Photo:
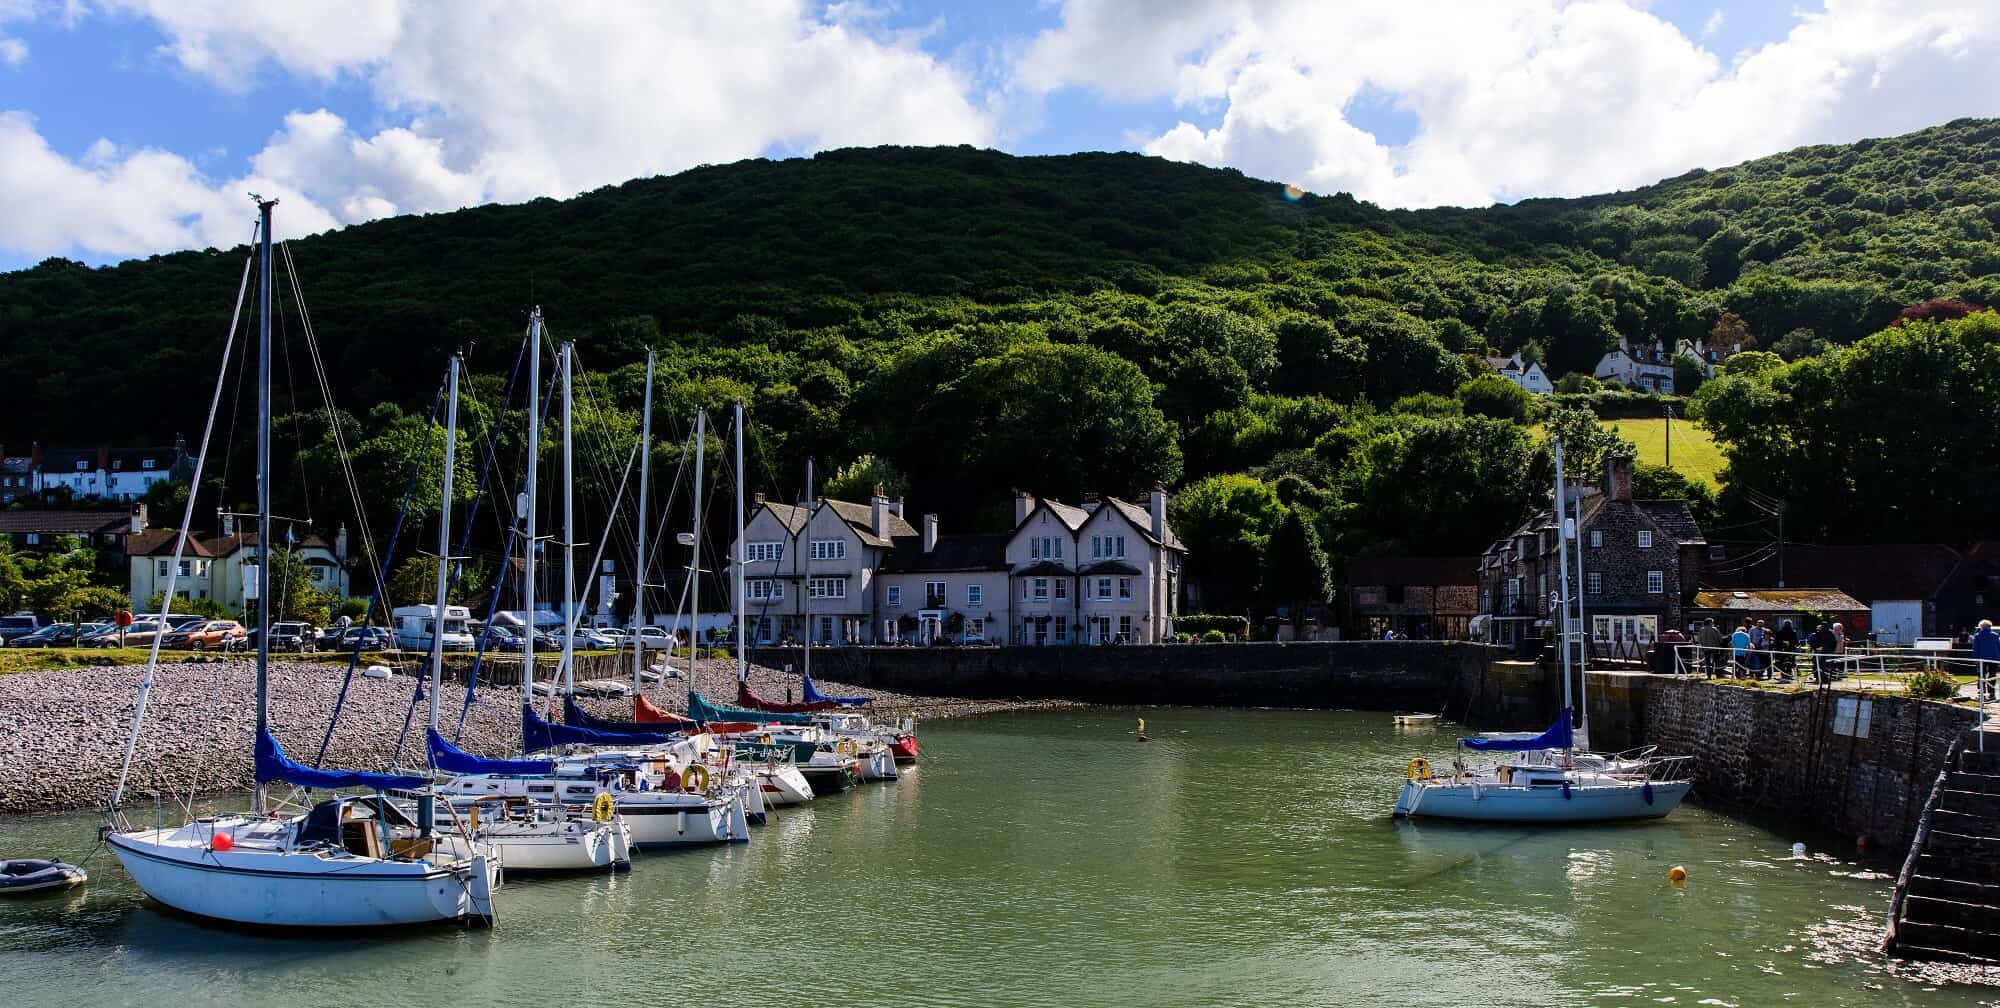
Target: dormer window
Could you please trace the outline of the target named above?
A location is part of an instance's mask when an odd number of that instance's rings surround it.
[[[1637,546],[1642,549],[1651,548],[1653,544],[1652,531],[1642,529],[1637,532]]]

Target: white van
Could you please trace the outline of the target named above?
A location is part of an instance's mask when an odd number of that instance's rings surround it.
[[[397,607],[391,614],[395,641],[399,648],[427,652],[432,647],[432,636],[436,607],[430,604]],[[464,606],[446,606],[443,624],[443,646],[445,650],[471,650],[476,644],[470,630],[470,613]]]

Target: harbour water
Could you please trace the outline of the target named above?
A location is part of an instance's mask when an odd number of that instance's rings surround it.
[[[1609,1005],[1964,1005],[1994,1003],[1997,991],[1886,963],[1876,952],[1892,880],[1834,856],[1791,857],[1789,838],[1687,806],[1658,824],[1551,830],[1394,823],[1385,816],[1410,755],[1450,756],[1452,729],[1402,735],[1385,715],[1360,713],[1096,709],[985,717],[923,726],[924,762],[898,784],[873,785],[785,813],[742,846],[643,856],[630,875],[509,881],[500,894],[498,926],[491,931],[428,930],[361,937],[275,936],[211,926],[148,905],[106,853],[90,857],[91,885],[66,896],[0,904],[0,966],[14,1004],[543,1004],[584,998],[593,1004],[1194,1005],[1592,1006]],[[93,845],[92,815],[0,819],[0,854],[83,858]],[[1134,713],[1147,717],[1151,743],[1135,739]],[[1684,888],[1666,880],[1676,863],[1690,872]]]

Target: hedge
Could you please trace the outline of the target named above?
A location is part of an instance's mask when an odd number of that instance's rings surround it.
[[[1250,626],[1248,619],[1241,616],[1201,614],[1175,616],[1174,625],[1176,632],[1201,637],[1210,631],[1218,631],[1229,639],[1240,640],[1247,639]]]

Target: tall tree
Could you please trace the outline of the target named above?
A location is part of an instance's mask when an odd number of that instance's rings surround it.
[[[1332,594],[1331,564],[1313,524],[1296,508],[1290,508],[1266,542],[1262,567],[1264,596],[1268,603],[1287,605],[1295,632],[1302,629],[1310,606],[1330,601]]]

